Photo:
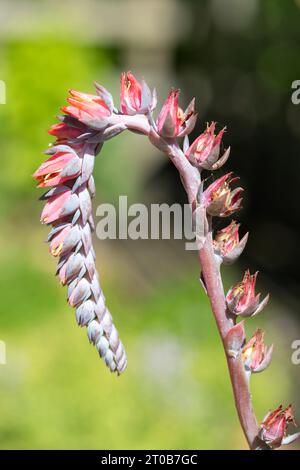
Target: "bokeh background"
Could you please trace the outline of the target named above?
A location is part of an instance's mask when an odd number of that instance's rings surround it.
[[[7,344],[7,365],[0,365],[0,448],[143,449],[231,449],[246,448],[236,415],[223,353],[207,300],[199,284],[199,268],[195,253],[187,252],[180,241],[95,241],[104,292],[129,356],[128,370],[120,379],[110,374],[87,341],[86,332],[76,326],[74,312],[65,302],[66,293],[54,277],[55,263],[44,244],[48,229],[39,224],[40,194],[30,176],[43,159],[42,152],[50,143],[46,130],[55,120],[69,88],[92,92],[95,79],[119,96],[119,72],[130,69],[157,87],[161,104],[171,86],[181,87],[182,106],[196,95],[199,119],[194,138],[211,119],[228,128],[223,142],[233,147],[229,167],[239,174],[246,189],[244,211],[239,215],[244,231],[250,229],[249,244],[238,265],[224,270],[225,287],[240,279],[245,267],[261,271],[259,287],[263,293],[272,292],[272,302],[260,317],[247,322],[247,333],[252,334],[257,326],[266,327],[266,341],[276,343],[273,363],[264,374],[252,377],[252,390],[256,412],[260,420],[270,408],[293,402],[300,422],[299,367],[291,363],[291,343],[300,337],[299,297],[299,201],[300,107],[291,103],[291,83],[300,77],[300,2],[276,0],[84,0],[0,0],[0,79],[6,82],[6,105],[0,105],[0,219],[1,223],[0,276],[0,339]],[[96,165],[97,203],[117,201],[120,194],[127,194],[130,202],[185,202],[178,176],[166,159],[137,135],[123,134],[104,147]]]

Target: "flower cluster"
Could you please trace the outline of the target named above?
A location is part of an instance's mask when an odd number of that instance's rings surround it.
[[[125,352],[106,304],[95,265],[95,254],[92,244],[92,233],[94,226],[92,211],[92,201],[95,191],[94,179],[92,175],[95,158],[102,140],[100,134],[104,135],[113,111],[113,103],[110,94],[101,87],[97,87],[98,95],[89,95],[71,90],[68,100],[70,105],[61,109],[67,114],[61,117],[61,122],[51,127],[49,133],[58,140],[45,152],[51,156],[42,163],[33,175],[40,187],[49,189],[41,198],[46,201],[41,217],[41,223],[53,225],[48,237],[50,253],[58,258],[57,273],[61,283],[68,286],[67,298],[70,305],[76,309],[76,320],[80,326],[86,326],[90,341],[94,344],[109,368],[119,374],[125,369],[127,361]]]
[[[193,212],[192,220],[198,246],[202,272],[201,280],[211,301],[212,307],[224,345],[240,419],[250,447],[255,448],[256,439],[271,449],[293,441],[300,434],[286,435],[287,425],[294,422],[291,407],[284,409],[280,407],[266,416],[259,428],[253,414],[249,384],[251,374],[263,371],[271,361],[273,346],[267,347],[264,343],[264,334],[259,328],[247,342],[243,321],[238,321],[239,317],[245,318],[257,315],[266,305],[269,299],[268,294],[262,301],[255,291],[257,273],[251,275],[248,269],[241,282],[232,287],[225,297],[220,272],[221,263],[230,264],[238,258],[247,244],[248,232],[240,240],[239,233],[240,224],[233,220],[226,226],[213,235],[213,222],[216,217],[225,218],[237,213],[242,207],[243,188],[234,186],[239,178],[229,172],[209,183],[202,176],[203,171],[219,170],[229,158],[230,148],[224,149],[222,143],[225,127],[216,132],[217,124],[213,122],[190,144],[189,136],[196,124],[195,100],[193,99],[184,111],[179,105],[179,90],[171,90],[156,119],[152,115],[157,103],[156,92],[151,90],[144,80],[138,81],[132,72],[121,74],[120,105],[118,110],[109,91],[96,83],[96,95],[71,90],[59,122],[50,128],[49,132],[57,141],[45,152],[50,156],[33,174],[40,188],[48,188],[42,199],[46,201],[41,218],[42,224],[53,225],[48,238],[51,254],[58,258],[57,273],[61,283],[68,287],[67,299],[70,305],[76,309],[76,318],[79,325],[87,327],[89,339],[96,347],[110,369],[120,374],[126,367],[126,355],[106,304],[95,265],[95,254],[92,244],[92,234],[94,227],[92,212],[92,199],[95,193],[95,183],[92,175],[96,156],[101,150],[103,143],[127,129],[147,136],[153,145],[164,151],[178,170]]]

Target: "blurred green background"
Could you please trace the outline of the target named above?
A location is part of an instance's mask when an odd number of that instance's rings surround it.
[[[86,338],[86,332],[77,327],[73,311],[65,302],[66,293],[54,277],[55,261],[50,257],[46,243],[47,229],[38,223],[42,206],[31,175],[44,157],[42,153],[51,140],[45,131],[55,120],[70,88],[91,92],[94,79],[111,90],[118,104],[119,72],[129,69],[145,77],[150,84],[158,87],[160,104],[171,86],[181,86],[184,105],[193,94],[200,96],[198,104],[200,117],[196,133],[203,129],[206,119],[218,119],[221,125],[230,124],[224,143],[238,146],[229,164],[241,172],[246,189],[245,227],[258,227],[250,242],[250,256],[246,259],[252,268],[267,266],[267,275],[262,277],[259,286],[263,292],[272,289],[272,302],[262,316],[247,322],[247,333],[252,334],[257,326],[266,327],[266,343],[275,342],[274,359],[269,369],[251,380],[257,419],[282,402],[299,404],[295,415],[300,421],[299,378],[300,367],[291,363],[291,342],[300,338],[298,285],[295,259],[283,258],[278,273],[270,262],[284,250],[279,241],[285,240],[287,255],[298,256],[295,216],[287,228],[288,211],[278,212],[276,197],[281,188],[262,185],[269,200],[263,211],[255,185],[262,159],[274,159],[277,178],[283,174],[275,163],[287,159],[286,148],[290,144],[289,155],[298,158],[300,111],[290,105],[290,82],[300,78],[299,53],[300,2],[238,0],[212,1],[138,0],[40,1],[0,0],[0,79],[6,83],[6,105],[0,105],[0,219],[1,223],[0,278],[0,339],[6,343],[7,365],[0,365],[0,448],[143,449],[231,449],[246,448],[236,415],[224,357],[207,299],[198,283],[199,269],[195,253],[186,252],[182,241],[95,241],[99,269],[107,302],[128,353],[128,368],[120,378],[109,373]],[[95,173],[97,192],[95,203],[116,202],[119,194],[127,194],[130,202],[183,202],[179,179],[167,162],[139,136],[124,134],[105,146],[97,161]],[[226,288],[242,276],[245,258],[241,265],[223,271]],[[267,229],[274,219],[277,245],[268,251],[270,236]],[[238,160],[254,141],[253,158],[239,165]],[[224,95],[231,95],[231,107],[219,99],[220,87]],[[282,135],[277,131],[283,108],[285,127]],[[265,218],[269,221],[266,230],[260,224]],[[268,153],[268,141],[275,149]],[[262,140],[266,148],[258,147]]]

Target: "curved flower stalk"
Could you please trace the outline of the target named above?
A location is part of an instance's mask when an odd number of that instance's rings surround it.
[[[94,228],[91,200],[95,193],[94,182],[92,174],[96,152],[100,149],[101,142],[93,142],[95,131],[84,125],[92,123],[94,128],[101,128],[111,111],[102,94],[98,97],[71,91],[69,101],[72,106],[63,109],[72,117],[64,117],[62,123],[52,126],[49,133],[57,138],[56,143],[45,152],[51,156],[37,169],[33,176],[37,179],[39,188],[51,188],[42,197],[46,202],[41,217],[41,223],[53,225],[48,237],[51,255],[58,257],[57,273],[62,284],[68,286],[67,298],[70,305],[76,309],[76,319],[79,325],[87,327],[89,339],[95,346],[111,371],[115,371],[120,374],[126,367],[126,355],[116,329],[112,322],[112,317],[106,305],[104,296],[99,283],[99,279],[95,266],[95,256],[93,248],[91,235]]]
[[[188,136],[196,124],[195,100],[193,99],[184,112],[179,105],[179,90],[171,90],[156,120],[153,115],[156,104],[156,91],[151,91],[144,80],[140,81],[130,72],[121,75],[120,110],[117,109],[109,92],[102,85],[96,84],[96,96],[71,90],[59,124],[52,126],[49,132],[58,140],[45,152],[51,156],[33,173],[39,187],[50,188],[42,198],[47,201],[41,218],[43,224],[52,224],[52,229],[48,238],[52,255],[58,257],[57,273],[62,284],[68,286],[68,303],[76,309],[76,318],[79,325],[87,327],[90,340],[96,347],[110,369],[120,374],[126,368],[126,356],[106,305],[97,274],[91,236],[94,226],[92,214],[92,200],[95,190],[92,174],[96,155],[100,152],[103,143],[127,129],[133,132],[147,136],[152,144],[166,154],[178,170],[192,210],[193,228],[196,238],[201,269],[200,279],[209,299],[225,352],[238,416],[250,449],[273,449],[296,440],[300,433],[287,435],[288,424],[295,424],[291,406],[285,409],[281,406],[268,414],[259,426],[253,410],[250,389],[251,374],[261,372],[271,363],[273,346],[267,347],[264,343],[264,334],[259,328],[247,342],[243,320],[261,312],[269,300],[267,295],[261,302],[260,295],[255,293],[257,274],[252,275],[247,270],[242,280],[225,295],[221,275],[221,264],[232,264],[239,256],[247,244],[248,233],[240,239],[239,232],[240,225],[233,221],[215,234],[213,227],[215,218],[227,218],[241,209],[243,188],[234,186],[238,179],[230,171],[207,185],[202,175],[205,170],[213,171],[222,167],[230,155],[230,146],[221,154],[222,140],[225,128],[216,133],[216,122],[211,123],[190,145]],[[180,139],[184,137],[182,145]]]

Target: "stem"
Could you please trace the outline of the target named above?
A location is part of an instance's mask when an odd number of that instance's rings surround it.
[[[199,251],[199,258],[208,296],[210,300],[211,306],[225,351],[234,396],[235,404],[240,422],[242,428],[248,443],[250,449],[255,449],[263,445],[258,436],[259,428],[254,414],[248,380],[240,354],[236,357],[231,357],[225,343],[225,338],[230,329],[234,326],[234,321],[225,314],[227,310],[226,305],[223,285],[220,270],[220,265],[217,261],[214,255],[211,229],[204,245]],[[189,163],[181,150],[177,145],[172,145],[171,159],[180,173],[190,203],[193,209],[196,205],[195,203],[199,186],[201,181],[200,176],[195,177],[195,168]]]
[[[258,447],[258,440],[257,436],[259,430],[253,410],[249,387],[249,383],[240,354],[236,357],[232,357],[228,351],[225,342],[226,335],[233,325],[232,319],[227,317],[224,291],[220,273],[219,265],[216,261],[214,255],[212,241],[212,236],[210,232],[202,249],[199,250],[199,257],[207,291],[211,306],[223,344],[225,352],[232,385],[235,403],[241,425],[250,448],[254,449]]]
[[[258,437],[259,428],[253,411],[249,383],[240,354],[233,358],[226,345],[225,339],[228,332],[234,325],[234,320],[226,315],[227,310],[223,285],[220,270],[220,266],[214,254],[211,228],[203,246],[199,251],[199,258],[207,292],[225,352],[234,396],[235,403],[240,423],[248,443],[250,449],[256,449],[269,448]],[[201,183],[200,173],[195,167],[191,165],[178,145],[175,139],[167,141],[161,138],[154,129],[150,127],[148,134],[151,143],[164,152],[170,159],[178,170],[190,204],[193,211],[197,206],[197,196],[199,187]],[[128,128],[135,128],[135,123],[130,122]],[[144,131],[147,135],[147,125],[143,122]]]

